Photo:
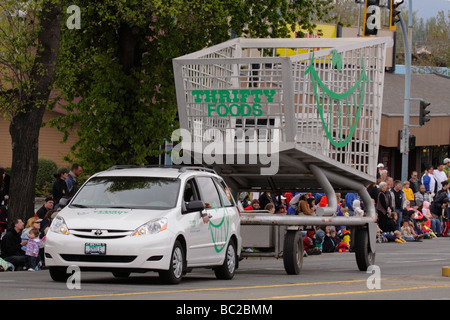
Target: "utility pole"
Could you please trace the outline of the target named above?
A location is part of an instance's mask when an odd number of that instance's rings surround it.
[[[403,0],[389,0],[390,19],[389,23],[391,31],[396,29],[396,23],[399,22],[402,30],[404,48],[405,64],[405,75],[404,108],[403,127],[401,131],[400,147],[400,151],[402,155],[402,159],[401,180],[404,181],[408,179],[408,162],[410,147],[409,143],[410,137],[410,118],[411,86],[411,59],[412,37],[410,37],[412,32],[410,29],[412,28],[412,0],[409,0],[409,17],[408,21],[409,23],[408,30],[403,19],[400,11],[396,8],[405,1]]]
[[[413,14],[412,9],[412,1],[414,0],[408,0],[409,7],[408,18],[408,40],[411,52],[412,50],[412,34],[413,30],[412,23]]]
[[[402,155],[402,159],[401,180],[404,181],[408,179],[408,165],[410,146],[410,127],[420,127],[430,120],[426,116],[431,112],[425,109],[430,105],[430,103],[420,98],[411,98],[411,61],[412,39],[412,0],[409,0],[409,9],[408,30],[403,19],[400,12],[396,8],[405,1],[403,0],[389,0],[388,2],[390,10],[390,29],[395,31],[396,27],[395,24],[399,21],[402,31],[404,47],[405,65],[405,81],[404,104],[404,110],[403,127],[401,131],[400,147],[400,151]],[[410,125],[410,104],[411,100],[420,101],[420,121],[419,125]]]
[[[420,98],[410,98],[411,74],[411,61],[412,39],[412,0],[409,0],[409,10],[408,29],[406,28],[404,20],[402,18],[400,12],[398,15],[399,20],[402,30],[405,52],[405,84],[404,117],[402,135],[400,150],[402,154],[402,168],[401,177],[402,181],[408,180],[408,167],[409,149],[410,145],[409,141],[410,137],[409,127],[421,127],[430,120],[426,116],[431,112],[425,109],[430,105],[430,103]],[[410,102],[413,101],[420,101],[419,118],[420,118],[419,125],[410,125]]]
[[[408,34],[406,26],[404,20],[399,12],[398,16],[402,31],[403,36],[405,61],[405,81],[404,104],[404,113],[403,124],[402,137],[400,145],[400,151],[402,154],[402,161],[401,180],[403,181],[408,180],[408,168],[409,146],[409,137],[410,133],[409,129],[410,125],[410,96],[411,74],[411,54],[410,47],[408,41]]]

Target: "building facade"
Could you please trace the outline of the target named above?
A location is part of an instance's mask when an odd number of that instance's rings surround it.
[[[435,166],[442,163],[443,159],[450,156],[450,77],[433,74],[422,74],[412,73],[411,78],[411,97],[423,99],[431,104],[428,108],[430,121],[421,127],[411,127],[410,132],[415,143],[409,153],[408,170],[408,178],[413,170],[423,172],[426,166],[431,165]],[[383,98],[383,107],[380,140],[379,162],[383,163],[391,176],[397,179],[401,179],[402,156],[400,152],[400,131],[403,126],[404,102],[405,75],[386,73]],[[419,125],[419,101],[412,100],[410,104],[410,125]]]

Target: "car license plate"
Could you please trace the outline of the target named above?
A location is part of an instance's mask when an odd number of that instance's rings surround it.
[[[85,254],[106,254],[106,244],[104,243],[85,243]]]

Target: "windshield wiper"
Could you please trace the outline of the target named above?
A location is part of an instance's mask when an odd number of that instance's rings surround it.
[[[87,206],[80,204],[73,204],[69,205],[71,206],[79,208],[89,208]]]

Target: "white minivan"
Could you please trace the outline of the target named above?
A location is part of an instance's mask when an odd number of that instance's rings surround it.
[[[212,170],[200,167],[139,167],[117,166],[94,175],[87,180],[67,206],[63,208],[52,222],[46,237],[45,248],[45,263],[48,268],[52,279],[56,281],[66,281],[70,275],[66,272],[69,266],[77,266],[82,271],[111,271],[115,277],[127,277],[133,272],[158,271],[161,279],[167,283],[179,283],[184,275],[193,268],[200,267],[213,268],[218,279],[232,279],[238,264],[241,246],[240,225],[240,213],[230,191],[221,177]]]

